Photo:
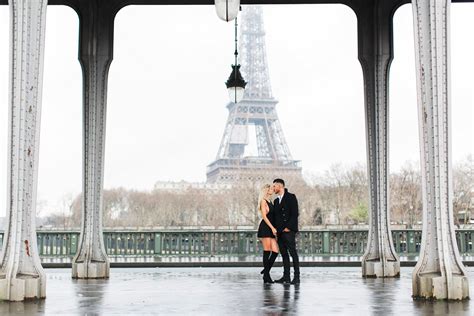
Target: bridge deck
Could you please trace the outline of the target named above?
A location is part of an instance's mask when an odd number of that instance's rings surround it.
[[[226,268],[233,267],[235,268],[262,267],[261,256],[249,255],[241,255],[237,256],[231,255],[222,255],[218,256],[162,256],[158,257],[154,256],[109,256],[111,267],[116,268],[183,268],[209,267]],[[349,255],[342,256],[324,255],[315,256],[303,255],[299,259],[302,267],[361,267],[361,256]],[[43,267],[48,268],[71,268],[71,257],[41,257]],[[410,267],[414,267],[418,259],[418,255],[400,256],[401,266]],[[463,261],[465,266],[474,267],[474,256],[462,256]],[[282,266],[280,256],[275,263],[275,266]]]
[[[110,280],[71,280],[69,269],[57,269],[47,270],[48,280],[47,299],[39,302],[31,301],[16,303],[0,302],[0,315],[70,315],[75,314],[106,315],[110,314],[131,315],[168,314],[191,315],[279,315],[284,314],[299,315],[474,315],[473,303],[469,301],[461,302],[427,302],[413,301],[411,297],[411,268],[401,268],[401,279],[361,279],[359,268],[304,268],[302,270],[302,282],[299,287],[276,284],[263,287],[258,268],[167,268],[112,269]],[[271,272],[275,278],[281,274],[281,268],[277,268]],[[470,280],[474,279],[474,268],[468,268]],[[474,287],[471,281],[471,293],[474,293]]]

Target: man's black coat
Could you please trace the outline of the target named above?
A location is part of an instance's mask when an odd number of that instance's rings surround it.
[[[282,199],[281,204],[278,197],[274,201],[275,212],[274,210],[275,224],[276,228],[279,233],[283,232],[284,229],[287,228],[291,231],[298,232],[298,204],[297,199],[295,195],[291,193],[285,188],[285,192]]]

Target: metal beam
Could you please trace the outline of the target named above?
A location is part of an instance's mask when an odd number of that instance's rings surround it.
[[[46,278],[38,254],[35,219],[40,129],[42,85],[44,55],[46,12],[47,0],[11,0],[10,9],[10,62],[8,166],[7,209],[5,238],[0,256],[0,300],[21,301],[31,298],[44,298],[46,294]]]
[[[423,208],[423,230],[420,256],[417,264],[413,272],[413,294],[415,298],[461,300],[469,297],[469,289],[467,275],[460,257],[455,235],[452,198],[453,192],[451,157],[451,109],[449,41],[450,33],[450,0],[414,0],[413,5],[413,10],[415,33],[419,127],[420,142]]]
[[[102,235],[103,184],[104,174],[105,130],[106,122],[106,102],[108,73],[113,57],[113,31],[115,12],[109,7],[107,2],[98,0],[89,2],[84,6],[78,8],[81,19],[80,28],[79,58],[83,72],[83,183],[82,206],[83,211],[81,231],[77,253],[73,259],[72,278],[109,278],[110,264],[104,246]]]
[[[400,272],[400,261],[394,249],[390,227],[390,222],[388,170],[388,113],[389,107],[388,96],[388,82],[390,65],[393,58],[393,46],[392,17],[395,7],[388,7],[384,5],[386,2],[375,0],[373,5],[378,9],[374,10],[364,10],[358,14],[359,59],[363,70],[365,97],[366,137],[368,175],[369,183],[369,235],[366,251],[362,258],[362,273],[364,277],[398,277]]]
[[[241,5],[288,5],[311,4],[344,4],[354,9],[366,7],[368,8],[367,3],[373,3],[372,1],[360,0],[241,0]],[[114,7],[119,9],[129,5],[214,5],[214,0],[108,0],[109,7]],[[77,8],[90,1],[92,2],[96,0],[49,0],[47,5],[64,5]],[[402,5],[412,2],[408,0],[383,0],[385,6],[390,6],[394,3],[400,2]],[[467,3],[474,2],[474,0],[454,0],[453,3]],[[8,5],[8,0],[0,0],[0,5]]]

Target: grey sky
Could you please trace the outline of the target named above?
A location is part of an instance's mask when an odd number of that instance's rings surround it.
[[[227,117],[226,103],[228,98],[224,83],[228,76],[233,58],[233,26],[217,19],[213,7],[137,6],[124,8],[116,18],[114,58],[109,77],[105,188],[122,186],[127,188],[150,189],[157,180],[205,181],[205,166],[215,158]],[[267,34],[266,41],[273,92],[279,103],[277,107],[283,129],[293,157],[302,161],[304,171],[320,172],[337,162],[348,164],[365,161],[365,135],[362,72],[357,57],[356,18],[349,8],[341,5],[266,6],[264,10]],[[64,7],[48,6],[38,199],[48,203],[42,206],[43,214],[59,209],[64,196],[78,194],[81,189],[82,78],[77,56],[78,20],[74,10]],[[419,160],[413,33],[411,6],[403,6],[395,15],[395,59],[391,67],[390,91],[390,168],[395,171],[407,160]],[[455,161],[473,153],[474,58],[474,42],[470,33],[474,28],[474,4],[453,4],[452,9],[452,121],[453,157]],[[5,215],[6,178],[8,63],[8,7],[0,6],[0,203],[0,216]]]

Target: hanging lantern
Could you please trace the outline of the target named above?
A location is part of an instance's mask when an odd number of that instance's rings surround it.
[[[243,98],[246,84],[247,84],[244,80],[240,72],[240,65],[232,65],[232,72],[227,81],[226,84],[228,90],[230,101],[236,103],[240,102]]]
[[[235,47],[234,56],[235,60],[234,61],[234,65],[232,65],[232,71],[226,83],[230,99],[231,102],[235,103],[239,103],[243,99],[246,83],[240,72],[240,66],[238,63],[238,25],[237,18],[235,18],[234,29],[234,35]]]
[[[239,12],[240,4],[240,0],[215,0],[215,4],[216,12],[219,18],[227,22],[228,22],[236,18]]]

